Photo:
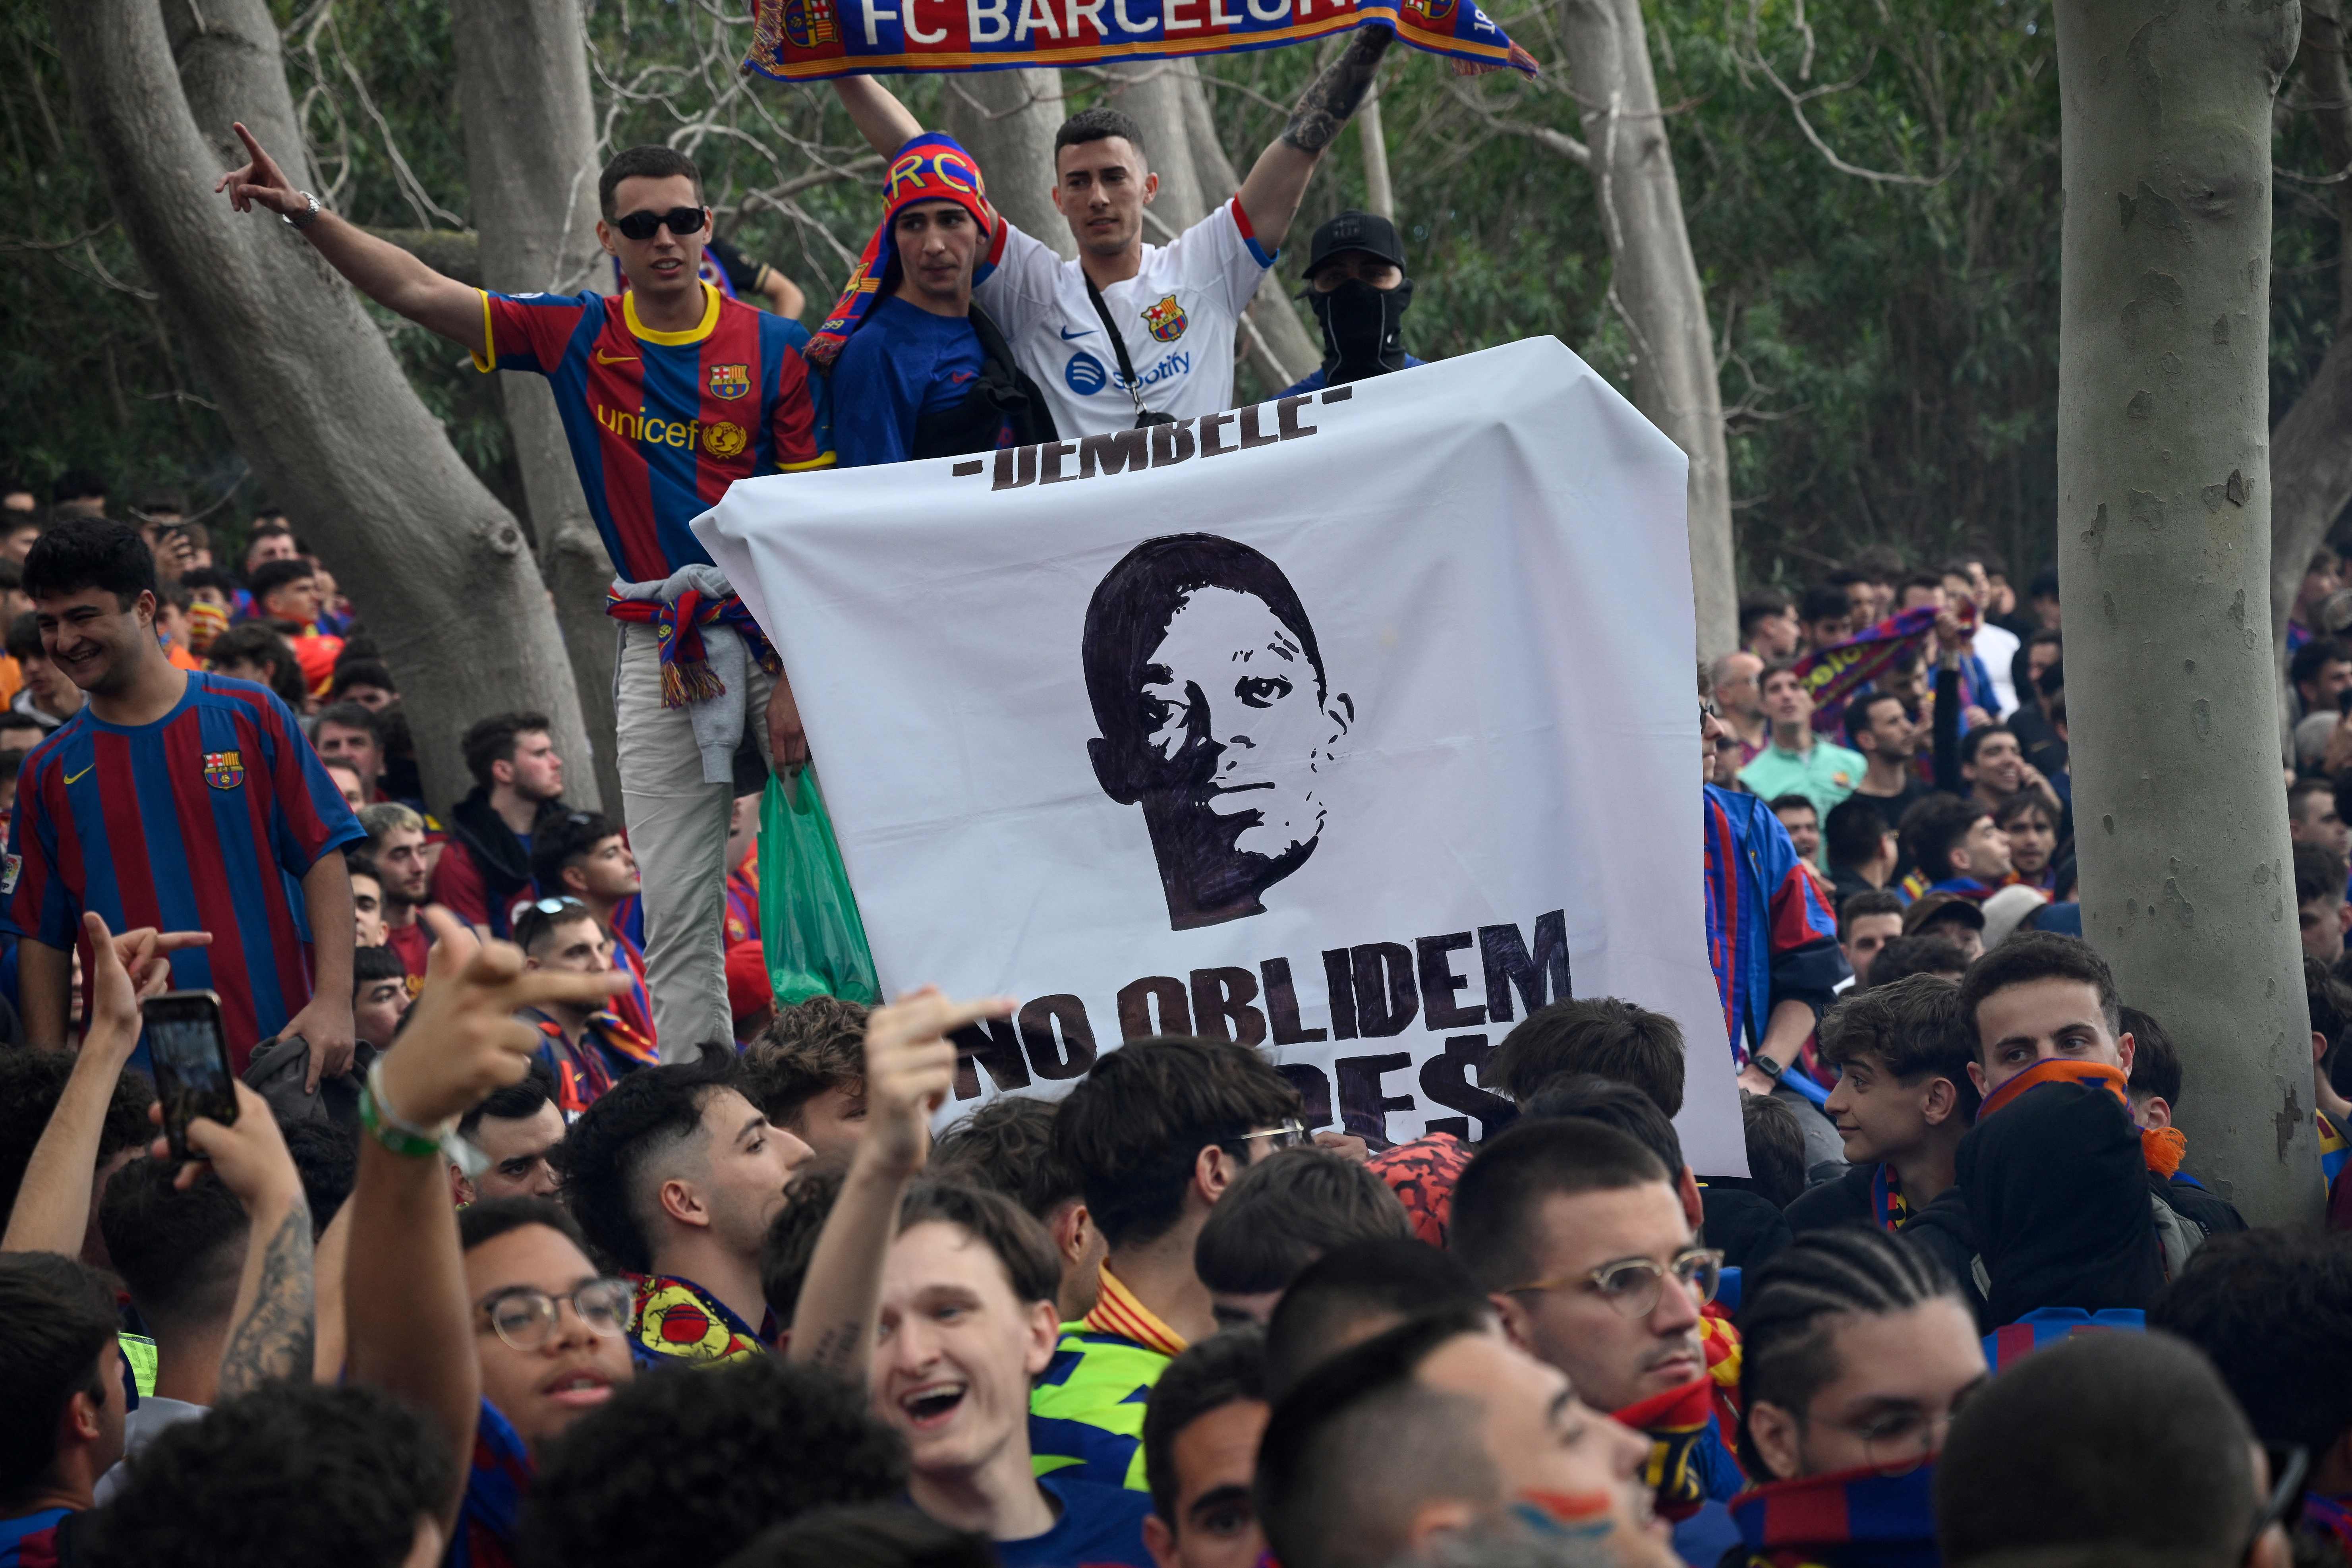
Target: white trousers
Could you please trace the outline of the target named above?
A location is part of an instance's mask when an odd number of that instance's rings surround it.
[[[692,1060],[705,1042],[732,1043],[733,1026],[724,974],[725,850],[734,789],[731,783],[707,784],[687,709],[663,706],[656,635],[652,626],[623,623],[620,631],[614,690],[618,762],[629,840],[642,877],[647,979],[662,1061]],[[745,690],[730,689],[714,701],[745,703],[745,728],[772,766],[765,714],[775,679],[751,660]]]

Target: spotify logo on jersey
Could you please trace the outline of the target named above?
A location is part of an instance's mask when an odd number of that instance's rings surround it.
[[[1065,375],[1066,382],[1073,391],[1080,395],[1090,395],[1098,391],[1107,384],[1108,376],[1104,364],[1090,353],[1082,350],[1075,353],[1066,365]]]

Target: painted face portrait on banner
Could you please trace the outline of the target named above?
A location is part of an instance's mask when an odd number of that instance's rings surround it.
[[[1087,686],[1099,736],[1087,743],[1095,773],[1105,793],[1119,804],[1142,806],[1174,930],[1194,929],[1263,913],[1262,894],[1305,864],[1325,831],[1335,750],[1356,720],[1352,698],[1330,689],[1312,626],[1294,588],[1274,562],[1249,546],[1209,534],[1185,534],[1150,540],[1125,555],[1095,589],[1085,621],[1083,657]]]

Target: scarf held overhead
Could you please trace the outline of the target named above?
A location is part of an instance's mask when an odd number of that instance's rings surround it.
[[[1934,631],[1938,611],[1931,606],[1916,606],[1863,629],[1846,641],[1808,653],[1795,663],[1794,672],[1819,709],[1843,700],[1881,676],[1906,665],[1914,655],[1921,653]],[[1958,614],[1964,626],[1973,624],[1973,607],[1964,607]]]
[[[1512,66],[1533,75],[1537,64],[1472,0],[755,0],[752,46],[744,68],[778,79],[814,80],[856,74],[953,72],[1037,67],[1076,67],[1112,60],[1176,58],[1255,50],[1319,38],[1369,26],[1389,27],[1404,44],[1451,58],[1470,71]]]
[[[1006,234],[985,194],[984,179],[976,162],[950,135],[928,132],[909,139],[893,157],[884,175],[881,218],[828,317],[803,352],[809,363],[828,370],[866,318],[898,265],[894,227],[900,211],[922,202],[948,201],[964,209],[983,236],[984,248],[975,258],[972,283],[976,287],[992,275]]]

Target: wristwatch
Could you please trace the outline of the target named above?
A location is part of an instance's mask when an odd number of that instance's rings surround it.
[[[281,214],[281,219],[289,226],[299,230],[306,229],[316,218],[321,210],[321,204],[316,195],[306,191],[299,193],[307,205],[307,209],[299,216]]]
[[[1748,1065],[1777,1082],[1781,1079],[1787,1069],[1785,1065],[1770,1058],[1759,1050],[1751,1055]]]

